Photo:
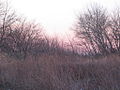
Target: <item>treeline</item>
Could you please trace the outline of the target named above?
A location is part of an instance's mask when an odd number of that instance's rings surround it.
[[[106,9],[98,5],[94,5],[89,8],[84,12],[78,16],[78,20],[74,32],[75,30],[76,37],[81,41],[79,42],[89,55],[97,55],[95,54],[105,55],[111,53],[120,53],[120,9],[117,8],[113,13],[109,13]]]
[[[74,40],[69,40],[68,38],[68,43],[60,42],[57,38],[53,38],[51,39],[48,37],[43,33],[43,29],[40,25],[33,22],[28,21],[24,18],[20,18],[10,7],[9,9],[9,5],[4,3],[0,2],[0,48],[1,52],[4,52],[11,56],[21,59],[25,59],[27,56],[31,55],[36,57],[36,56],[44,54],[42,53],[52,54],[56,54],[63,55],[68,54],[79,55],[77,54],[86,55],[105,55],[111,53],[119,53],[120,51],[120,10],[116,9],[114,13],[110,14],[107,11],[107,10],[102,7],[98,6],[100,5],[95,5],[91,7],[86,11],[78,16],[78,20],[74,30],[76,36],[79,41],[80,42],[75,43]],[[77,46],[81,45],[79,46],[83,48],[82,49]],[[84,52],[81,51],[84,50]]]
[[[16,58],[23,59],[24,59],[29,55],[35,56],[40,55],[44,53],[51,54],[66,54],[71,53],[71,51],[67,49],[63,48],[66,46],[61,42],[60,44],[57,38],[48,38],[45,34],[43,30],[39,24],[34,24],[36,23],[28,21],[24,18],[21,18],[17,16],[15,12],[10,8],[9,9],[9,5],[4,3],[0,2],[0,48],[1,52],[3,52],[7,54]]]

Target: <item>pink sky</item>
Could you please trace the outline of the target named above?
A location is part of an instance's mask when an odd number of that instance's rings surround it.
[[[22,15],[26,17],[30,20],[34,20],[42,25],[46,31],[48,35],[53,36],[60,36],[64,38],[67,32],[68,33],[70,34],[71,32],[69,31],[74,25],[77,19],[76,18],[79,13],[79,12],[83,11],[89,6],[93,3],[100,3],[98,4],[105,6],[103,7],[110,9],[108,10],[112,10],[115,6],[119,6],[120,0],[7,0],[11,2],[11,5],[13,9],[15,9],[17,13]]]

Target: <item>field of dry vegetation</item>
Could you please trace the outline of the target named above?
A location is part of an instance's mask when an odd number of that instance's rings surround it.
[[[22,61],[15,59],[11,58],[8,56],[4,54],[0,54],[0,90],[120,90],[120,56],[118,55],[110,55],[103,57],[93,58],[89,58],[77,56],[68,56],[50,55],[46,55],[38,56],[36,60],[32,57],[27,57],[26,60]]]
[[[0,2],[0,90],[120,90],[120,13],[115,13],[116,17],[110,17],[110,15],[106,14],[104,10],[99,7],[91,8],[93,9],[88,9],[88,12],[81,15],[78,19],[77,26],[75,30],[77,39],[81,40],[77,43],[78,47],[72,40],[68,40],[69,43],[60,42],[55,38],[49,38],[43,33],[43,29],[37,24],[28,21],[23,18],[19,18],[14,11],[4,4],[5,3]],[[77,48],[80,46],[82,49]],[[83,48],[84,52],[81,51]]]

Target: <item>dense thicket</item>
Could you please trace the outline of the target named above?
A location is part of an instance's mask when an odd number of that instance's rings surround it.
[[[53,38],[51,39],[46,36],[43,32],[44,32],[40,25],[26,20],[26,19],[18,17],[14,11],[10,8],[9,9],[9,5],[4,3],[0,2],[0,48],[1,52],[4,52],[11,56],[21,59],[23,59],[30,55],[36,56],[42,54],[42,53],[53,54],[57,53],[61,54],[70,52],[70,50],[65,49],[63,45],[63,43],[61,46],[57,38]]]

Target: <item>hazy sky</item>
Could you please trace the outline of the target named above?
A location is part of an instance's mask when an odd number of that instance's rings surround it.
[[[104,6],[104,7],[110,9],[108,10],[112,10],[115,7],[120,5],[120,0],[7,0],[11,2],[12,8],[16,10],[17,12],[18,13],[26,17],[28,17],[28,19],[32,19],[37,21],[37,22],[41,23],[42,27],[43,25],[44,29],[46,29],[48,33],[54,35],[52,34],[57,33],[64,34],[66,32],[72,27],[76,20],[76,14],[77,16],[79,12],[84,10],[85,8],[89,6],[93,3],[97,3]]]

